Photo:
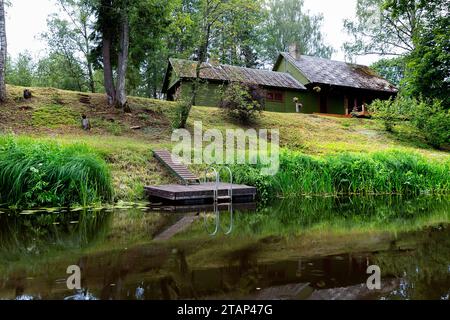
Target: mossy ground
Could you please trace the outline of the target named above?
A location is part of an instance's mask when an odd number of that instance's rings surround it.
[[[170,148],[171,126],[175,106],[173,102],[133,97],[128,98],[132,113],[124,114],[121,110],[108,107],[104,94],[91,94],[66,91],[50,88],[31,88],[33,98],[27,101],[22,98],[24,87],[7,86],[8,94],[8,102],[4,105],[0,114],[0,132],[4,134],[27,135],[39,140],[51,139],[66,144],[81,142],[91,146],[106,159],[112,171],[116,199],[135,201],[141,198],[144,185],[175,182],[173,178],[152,158],[151,149],[156,148]],[[449,153],[445,151],[437,151],[426,145],[421,134],[407,125],[396,126],[394,133],[387,133],[380,122],[373,120],[338,118],[315,115],[291,114],[264,112],[253,128],[280,128],[281,146],[312,155],[323,155],[344,152],[360,152],[367,153],[391,149],[419,153],[428,158],[440,160],[448,159]],[[223,130],[240,126],[229,119],[218,108],[200,107],[193,107],[187,126],[192,130],[194,121],[202,121],[204,129],[215,128]],[[84,132],[81,128],[81,114],[86,114],[91,120],[92,128],[91,132]]]

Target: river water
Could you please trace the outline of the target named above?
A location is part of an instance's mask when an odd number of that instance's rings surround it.
[[[448,197],[416,197],[385,196],[381,197],[313,197],[277,201],[263,208],[252,205],[223,207],[218,215],[209,207],[153,207],[148,204],[121,204],[113,208],[70,209],[56,208],[17,212],[0,209],[0,299],[352,299],[450,299],[450,202]],[[68,289],[68,266],[79,266],[81,273],[81,289]],[[380,289],[368,290],[367,283],[369,266],[377,266],[381,272]]]

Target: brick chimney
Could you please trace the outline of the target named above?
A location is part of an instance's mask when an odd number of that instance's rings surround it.
[[[292,43],[294,44],[289,45],[288,50],[289,50],[288,52],[294,59],[299,60],[301,56],[301,54],[300,49],[296,43]]]

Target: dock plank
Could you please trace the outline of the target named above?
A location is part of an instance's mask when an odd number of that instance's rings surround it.
[[[201,183],[203,184],[189,185],[177,185],[173,184],[169,185],[151,186],[144,187],[148,196],[160,198],[173,201],[190,200],[213,199],[214,195],[215,183]],[[245,185],[232,184],[233,192],[233,197],[249,197],[254,199],[256,195],[256,188]],[[227,196],[230,188],[230,183],[218,183],[218,196]]]

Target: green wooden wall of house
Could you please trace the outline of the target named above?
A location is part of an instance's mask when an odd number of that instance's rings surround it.
[[[283,97],[282,101],[265,100],[265,110],[271,112],[275,112],[296,113],[296,108],[293,98],[298,98],[303,106],[301,113],[311,114],[320,112],[320,94],[310,90],[306,91],[302,90],[295,90],[279,88],[264,88],[267,90],[282,93]],[[221,94],[225,84],[206,82],[200,85],[197,95],[196,105],[203,106],[211,106],[216,107],[220,104]],[[175,72],[171,72],[169,84],[169,88],[175,86],[179,89],[180,98],[185,99],[190,99],[192,92],[192,81],[188,79],[184,79],[180,80],[179,76]],[[337,114],[345,114],[344,101],[344,96],[336,95],[326,95],[327,103],[327,112]],[[283,58],[276,71],[289,73],[301,83],[305,85],[309,83],[305,76],[300,72],[290,63]]]
[[[301,112],[308,113],[320,113],[320,104],[321,94],[310,90],[301,95],[300,101],[303,105],[305,109]],[[343,95],[333,94],[327,94],[323,97],[327,100],[327,108],[326,112],[334,114],[345,114],[345,100]],[[292,76],[303,85],[307,85],[309,81],[296,67],[289,62],[283,57],[281,61],[277,67],[274,71],[283,72],[290,74]],[[294,111],[295,113],[295,106]]]
[[[265,104],[265,110],[271,112],[278,112],[295,113],[297,109],[293,99],[297,97],[299,101],[303,106],[300,112],[309,114],[313,113],[346,114],[350,113],[354,106],[358,107],[370,102],[376,98],[389,98],[393,93],[375,91],[371,89],[360,89],[349,86],[333,85],[319,82],[318,84],[311,83],[295,64],[282,54],[276,64],[274,71],[289,74],[304,86],[289,86],[285,88],[263,87],[267,92]],[[179,67],[174,69],[170,63],[164,84],[168,100],[179,98],[186,99],[190,99],[192,94],[192,83],[191,74],[183,75],[176,73],[184,71]],[[196,100],[196,105],[203,106],[219,106],[223,90],[226,83],[219,80],[207,81],[200,85]],[[316,90],[315,85],[319,86],[321,91]],[[274,97],[276,94],[277,98],[269,100],[269,97]],[[308,90],[302,90],[301,87],[306,87]],[[300,89],[289,89],[296,87]]]
[[[314,113],[320,111],[319,102],[320,104],[319,96],[318,94],[306,91],[294,90],[290,90],[274,88],[275,89],[264,89],[266,90],[283,93],[283,101],[265,101],[265,111],[274,112],[296,113],[296,107],[294,102],[294,98],[298,98],[303,105],[301,112],[304,113]],[[200,85],[197,95],[196,105],[203,106],[211,106],[216,107],[219,105],[224,85],[216,83],[204,83]],[[190,99],[192,92],[192,82],[188,80],[184,80],[179,83],[180,97],[183,99]],[[338,105],[332,110],[340,108],[339,103],[336,103],[336,99],[330,99],[328,105]]]

